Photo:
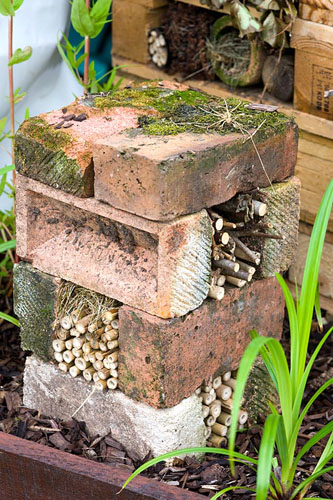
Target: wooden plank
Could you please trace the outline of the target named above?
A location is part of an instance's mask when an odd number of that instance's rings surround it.
[[[116,496],[124,482],[129,477],[129,472],[120,467],[111,466],[91,461],[83,458],[0,432],[0,465],[1,497],[5,500],[98,500],[102,499],[137,500],[200,500],[203,496],[175,487],[142,477],[136,478],[120,495]]]
[[[318,135],[311,134],[302,130],[301,129],[299,137],[298,148],[299,152],[306,153],[314,158],[318,158],[326,160],[332,164],[333,160],[333,141]],[[332,167],[332,174],[333,172],[333,165]]]
[[[312,224],[308,224],[304,222],[301,221],[299,225],[299,232],[311,236],[312,232],[313,226]],[[325,241],[326,241],[330,243],[333,243],[333,232],[328,231],[326,232]]]
[[[299,6],[299,17],[302,19],[324,24],[331,26],[333,26],[333,11],[331,10],[319,8],[314,7],[314,5],[309,5],[301,2]]]
[[[237,97],[248,100],[252,102],[259,102],[261,90],[241,89],[231,89],[219,81],[210,82],[205,80],[195,79],[184,79],[178,74],[170,75],[160,70],[153,64],[142,64],[120,56],[114,50],[113,57],[113,61],[114,65],[126,65],[119,73],[127,77],[127,82],[131,80],[131,75],[143,80],[153,79],[183,82],[188,85],[213,95],[224,98],[233,97]],[[301,130],[329,139],[333,140],[333,121],[328,120],[293,109],[292,104],[282,103],[275,98],[266,94],[263,102],[270,104],[274,104],[279,106],[279,111],[294,117],[296,122]]]
[[[320,304],[321,308],[325,310],[331,314],[333,314],[333,299],[328,298],[320,294]],[[288,280],[286,280],[289,288],[294,298],[295,300],[296,298],[296,289],[295,284]]]
[[[333,300],[333,244],[325,241],[320,267],[318,281],[319,279],[320,291],[321,295],[329,299]],[[305,261],[310,240],[310,236],[299,232],[299,238],[296,258],[294,263],[289,270],[289,280],[293,283],[301,284],[303,276]]]

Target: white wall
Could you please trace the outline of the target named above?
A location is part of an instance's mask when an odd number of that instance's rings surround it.
[[[29,108],[31,116],[64,106],[72,101],[76,95],[80,95],[82,91],[58,53],[56,42],[62,31],[66,32],[69,25],[70,9],[69,0],[26,0],[14,16],[14,36],[13,49],[23,48],[28,45],[32,46],[33,54],[29,60],[14,66],[14,89],[19,87],[28,94],[15,108],[15,123],[17,128],[24,118],[25,108]],[[9,94],[8,85],[7,50],[7,32],[8,18],[0,16],[0,72],[0,117],[8,116],[7,123],[10,127],[9,112],[9,104],[6,98]],[[10,157],[0,148],[0,167],[11,163]],[[3,195],[0,199],[0,210],[9,209],[12,202]],[[0,144],[10,150],[10,143],[4,141]]]

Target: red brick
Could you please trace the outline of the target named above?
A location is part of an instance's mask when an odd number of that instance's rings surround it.
[[[280,338],[284,313],[284,302],[282,292],[276,278],[271,278],[254,282],[242,289],[230,288],[221,302],[210,299],[205,300],[201,307],[182,318],[163,320],[125,305],[120,309],[119,316],[120,321],[119,340],[120,345],[119,380],[120,389],[131,397],[156,407],[170,407],[179,403],[182,399],[191,395],[204,379],[208,380],[215,374],[235,368],[239,365],[240,359],[249,340],[249,330],[255,328],[260,334]]]
[[[269,181],[276,182],[293,175],[296,161],[297,147],[297,137],[296,126],[289,121],[283,132],[276,133],[273,128],[267,138],[255,139],[261,162],[250,140],[244,141],[244,137],[239,134],[230,134],[223,136],[216,134],[201,134],[183,133],[176,136],[143,136],[129,137],[126,133],[99,140],[94,153],[95,183],[95,197],[121,209],[155,220],[169,220],[181,215],[196,212],[205,207],[209,207],[225,202],[239,192],[269,185]]]
[[[33,180],[17,175],[17,194],[16,201],[17,223],[17,253],[23,259],[29,261],[39,270],[65,279],[163,318],[180,316],[199,306],[208,295],[211,260],[211,242],[212,230],[210,220],[205,210],[167,223],[151,221],[116,209],[92,198],[82,199]]]

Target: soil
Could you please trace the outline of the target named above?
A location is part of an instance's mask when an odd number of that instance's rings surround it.
[[[129,456],[120,444],[109,435],[103,438],[89,435],[83,422],[79,422],[74,419],[65,421],[42,415],[36,410],[27,409],[22,406],[22,389],[25,358],[28,354],[21,350],[18,329],[3,321],[0,325],[0,430],[7,433],[96,461],[131,470],[140,465],[135,456]],[[208,498],[223,487],[234,485],[249,487],[255,485],[256,477],[254,472],[246,466],[237,466],[235,478],[231,475],[227,460],[220,455],[208,454],[202,463],[195,458],[177,459],[170,465],[164,462],[148,470],[145,475],[153,479],[194,491]],[[333,393],[327,391],[314,405],[310,413],[306,418],[300,432],[299,446],[303,446],[316,430],[321,428],[333,419]],[[320,385],[333,375],[333,339],[331,335],[317,360],[305,396],[306,401]],[[237,439],[237,447],[240,452],[245,452],[255,457],[260,444],[261,426],[257,424],[239,433]],[[311,450],[301,462],[297,474],[297,480],[303,479],[315,466],[324,445],[323,441]],[[330,472],[317,481],[311,491],[313,497],[333,498],[333,473]],[[237,490],[233,493],[229,493],[224,498],[245,500],[255,496],[245,490]],[[314,321],[310,350],[312,352],[322,334],[316,332],[317,325]],[[1,296],[0,301],[0,310],[10,313],[10,304]],[[284,344],[288,345],[288,327],[285,321]],[[325,325],[326,332],[329,325]]]

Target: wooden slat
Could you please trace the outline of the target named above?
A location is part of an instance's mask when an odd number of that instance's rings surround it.
[[[191,492],[142,477],[135,478],[121,494],[117,495],[122,485],[129,475],[129,472],[123,469],[98,463],[0,432],[0,498],[4,500],[106,500],[116,499],[123,500],[200,500],[202,496]]]
[[[241,89],[234,89],[232,90],[222,83],[218,81],[210,82],[205,80],[195,79],[188,79],[184,80],[179,74],[169,75],[152,64],[142,64],[119,56],[113,52],[113,65],[125,65],[119,73],[127,76],[127,82],[131,80],[131,75],[143,80],[155,79],[164,80],[162,79],[183,82],[188,85],[201,90],[218,97],[239,97],[254,102],[259,102],[261,90]],[[292,104],[284,103],[266,93],[263,103],[274,104],[279,106],[279,111],[294,117],[297,124],[301,130],[329,139],[333,140],[333,121],[332,121],[293,109]]]

